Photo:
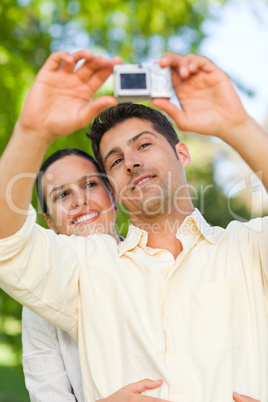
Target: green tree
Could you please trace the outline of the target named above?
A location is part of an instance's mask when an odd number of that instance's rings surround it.
[[[127,1],[119,0],[82,1],[74,0],[2,0],[0,6],[0,64],[1,68],[0,81],[1,92],[0,99],[0,154],[6,144],[20,110],[23,98],[33,80],[36,73],[51,51],[61,49],[72,51],[77,48],[86,47],[99,54],[119,55],[127,62],[138,62],[157,58],[167,50],[171,50],[183,52],[198,51],[198,47],[204,36],[202,29],[202,23],[210,17],[210,0],[182,0],[178,1],[168,0],[131,0]],[[217,0],[216,3],[224,3],[228,0]]]

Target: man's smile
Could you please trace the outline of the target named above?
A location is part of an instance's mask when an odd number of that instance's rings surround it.
[[[133,184],[132,191],[136,188],[142,186],[143,184],[148,182],[149,181],[153,180],[156,176],[157,175],[147,175],[149,174],[140,176],[133,181]]]

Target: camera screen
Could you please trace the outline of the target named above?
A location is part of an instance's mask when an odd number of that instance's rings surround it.
[[[144,73],[133,73],[129,74],[125,73],[121,73],[120,76],[121,89],[146,89],[146,74]]]

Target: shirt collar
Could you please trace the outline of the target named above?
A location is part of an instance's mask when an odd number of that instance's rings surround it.
[[[210,226],[206,221],[198,209],[195,209],[193,213],[186,217],[181,226],[178,228],[176,236],[178,238],[184,243],[187,237],[191,237],[194,242],[194,239],[198,239],[202,236],[211,243],[215,243],[215,227]],[[146,251],[147,247],[146,246],[148,238],[148,233],[144,230],[137,227],[132,224],[130,224],[127,236],[125,240],[120,242],[118,246],[120,256],[126,252],[132,250],[138,245]],[[151,251],[154,249],[150,249]]]
[[[126,252],[131,250],[135,248],[138,244],[143,248],[146,248],[147,241],[148,237],[148,233],[144,230],[137,227],[132,224],[130,224],[127,235],[124,241],[121,241],[118,245],[119,250],[119,254],[120,256]]]
[[[192,214],[186,217],[181,226],[178,228],[177,233],[177,237],[179,238],[186,235],[190,233],[195,234],[193,233],[198,233],[204,237],[205,239],[211,243],[215,243],[216,239],[215,236],[216,232],[215,231],[216,228],[208,224],[205,219],[199,211],[198,209],[195,209]]]

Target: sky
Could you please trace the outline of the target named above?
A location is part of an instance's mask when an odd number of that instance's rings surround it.
[[[254,91],[255,96],[251,98],[247,96],[242,92],[238,91],[242,99],[244,105],[249,114],[253,117],[262,125],[268,117],[268,3],[263,0],[233,0],[223,7],[214,7],[214,13],[218,18],[214,21],[204,23],[204,30],[208,34],[208,38],[204,40],[201,46],[201,53],[211,59],[224,70],[233,78],[250,90]]]
[[[208,36],[201,45],[201,54],[207,56],[228,73],[230,77],[248,89],[254,92],[254,96],[250,97],[236,87],[246,109],[249,114],[268,130],[268,3],[263,0],[231,0],[226,6],[214,9],[217,20],[204,23],[204,29]],[[268,197],[256,175],[252,181],[252,175],[246,166],[239,158],[236,162],[230,160],[225,155],[218,161],[215,171],[215,178],[223,187],[228,195],[234,188],[236,193],[246,188],[245,176],[251,179],[254,189],[250,187],[246,189],[251,198],[251,203],[255,211],[268,210]]]

